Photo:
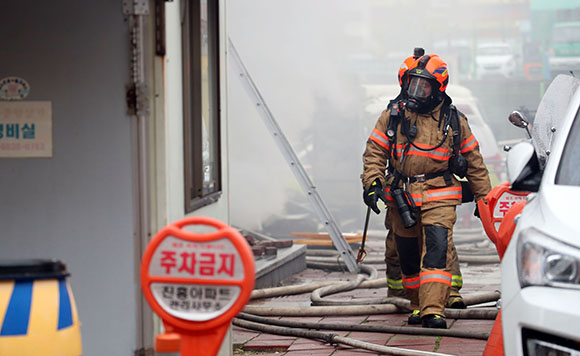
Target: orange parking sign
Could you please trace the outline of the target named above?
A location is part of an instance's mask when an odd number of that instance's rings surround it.
[[[245,239],[238,231],[224,223],[214,219],[205,217],[188,217],[165,226],[150,242],[144,254],[141,265],[141,283],[144,296],[152,308],[163,320],[166,327],[181,335],[181,355],[216,355],[231,321],[248,301],[255,282],[255,269],[252,251]],[[199,226],[209,227],[214,230],[203,234],[183,229],[188,226]]]

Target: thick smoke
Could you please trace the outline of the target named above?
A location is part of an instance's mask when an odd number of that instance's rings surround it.
[[[494,147],[491,151],[498,152],[502,141],[517,140],[524,137],[524,133],[507,123],[507,116],[512,110],[520,108],[533,113],[540,99],[538,82],[529,83],[523,74],[524,50],[529,43],[529,4],[521,3],[497,5],[456,0],[423,1],[319,0],[245,0],[228,2],[228,33],[267,104],[344,232],[361,232],[366,208],[363,203],[359,176],[362,170],[361,158],[366,140],[380,112],[398,91],[397,71],[403,59],[412,54],[414,47],[424,47],[427,53],[438,53],[448,64],[452,84],[463,86],[470,91],[483,119],[491,129],[491,139],[482,137],[481,142]],[[234,224],[284,237],[291,231],[323,231],[304,194],[238,78],[230,72],[228,78],[228,100],[231,200],[231,218]],[[512,49],[517,68],[512,78],[477,76],[477,49],[483,43],[507,43]],[[372,218],[373,227],[381,230],[382,216]]]

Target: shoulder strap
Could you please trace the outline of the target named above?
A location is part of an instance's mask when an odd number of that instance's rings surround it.
[[[391,150],[391,155],[397,160],[396,143],[397,129],[402,117],[404,116],[404,107],[401,100],[395,102],[394,100],[389,104],[390,110],[389,123],[387,128],[387,132],[385,133],[389,139]]]
[[[448,112],[451,127],[453,132],[453,149],[456,153],[460,151],[461,139],[461,128],[459,118],[458,111],[454,105],[450,103],[449,108],[449,114]]]

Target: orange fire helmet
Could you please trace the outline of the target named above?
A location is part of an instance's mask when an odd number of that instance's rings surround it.
[[[417,60],[413,62],[407,73],[409,77],[414,76],[422,77],[434,81],[439,84],[437,89],[441,92],[444,92],[447,86],[449,79],[447,65],[437,54],[429,54],[421,57]]]
[[[420,57],[424,55],[424,49],[419,47],[414,48],[414,52],[413,56],[410,56],[405,59],[401,65],[398,72],[398,78],[400,86],[403,87],[403,84],[406,84],[408,81],[407,73],[409,69],[415,67],[415,61]]]
[[[410,67],[414,67],[414,63],[417,59],[413,56],[409,56],[411,57],[406,58],[401,65],[398,72],[398,78],[400,86],[402,87],[404,83],[402,82],[407,82],[407,71],[408,71]]]

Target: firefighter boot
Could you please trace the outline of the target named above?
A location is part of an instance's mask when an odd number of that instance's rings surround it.
[[[408,325],[417,325],[422,323],[420,315],[420,310],[413,310],[413,311],[408,317]]]
[[[395,297],[408,299],[406,291],[403,289],[396,289],[388,288],[387,293],[387,297]]]
[[[447,326],[445,318],[439,315],[435,314],[428,314],[421,318],[423,328],[434,328],[447,329]]]
[[[466,305],[463,300],[462,296],[458,295],[456,296],[450,296],[447,301],[446,305],[448,308],[455,309],[466,309]]]

